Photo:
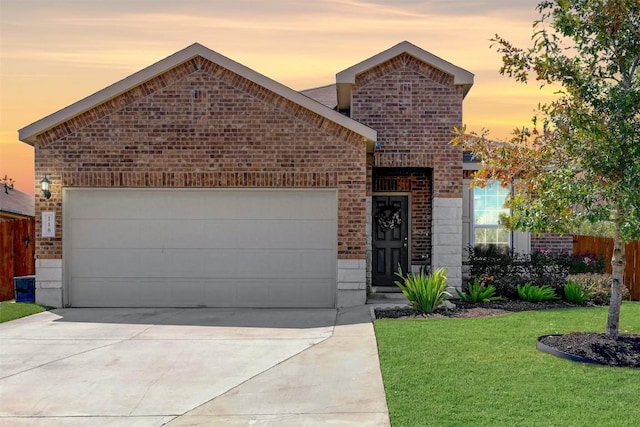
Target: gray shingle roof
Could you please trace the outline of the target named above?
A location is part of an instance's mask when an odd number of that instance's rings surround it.
[[[5,216],[9,216],[9,217],[17,215],[26,217],[35,215],[35,197],[26,193],[16,190],[9,190],[7,195],[3,186],[0,186],[0,217]]]
[[[329,85],[307,89],[300,91],[300,93],[332,109],[334,109],[337,105],[337,99],[336,84],[331,84]]]

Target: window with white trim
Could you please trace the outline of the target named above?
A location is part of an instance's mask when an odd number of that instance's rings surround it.
[[[511,246],[511,233],[499,224],[500,214],[509,214],[509,209],[505,208],[504,204],[507,196],[510,192],[510,188],[502,187],[498,181],[487,184],[485,188],[473,187],[473,217],[472,226],[473,246],[482,245],[494,245]]]

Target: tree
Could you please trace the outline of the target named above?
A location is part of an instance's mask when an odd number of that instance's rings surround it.
[[[514,188],[514,195],[506,202],[513,214],[504,220],[507,227],[535,232],[566,232],[583,222],[612,221],[614,248],[612,260],[613,283],[607,325],[607,336],[617,339],[625,262],[625,243],[640,238],[640,0],[557,0],[541,2],[537,8],[541,18],[533,23],[532,46],[520,49],[498,35],[491,40],[504,61],[499,73],[525,83],[534,78],[543,85],[558,86],[557,97],[550,103],[539,106],[531,128],[516,129],[508,141],[491,141],[485,129],[479,134],[467,134],[464,129],[457,130],[452,143],[472,152],[485,165],[475,176],[475,184],[483,186],[489,180],[497,180]]]
[[[5,194],[9,194],[10,189],[12,192],[14,189],[14,180],[5,175],[4,177],[0,179],[0,184],[3,185]]]

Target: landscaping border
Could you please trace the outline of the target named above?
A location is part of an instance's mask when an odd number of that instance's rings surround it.
[[[603,365],[604,366],[612,366],[590,358],[579,356],[559,350],[543,343],[541,339],[552,336],[561,336],[564,334],[551,334],[538,337],[536,347],[538,350],[560,358],[580,363]]]

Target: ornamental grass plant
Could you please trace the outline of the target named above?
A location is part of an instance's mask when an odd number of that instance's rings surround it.
[[[461,292],[456,288],[456,292],[462,301],[470,303],[483,302],[488,302],[504,300],[504,298],[495,295],[497,289],[492,285],[484,285],[477,279],[473,279],[468,285],[467,292]]]
[[[517,285],[517,289],[518,295],[521,300],[532,302],[537,302],[553,300],[558,298],[553,288],[547,285],[539,286],[534,285],[532,282],[528,282],[523,285]]]
[[[409,301],[409,305],[416,310],[426,313],[431,313],[448,299],[451,295],[447,290],[447,268],[442,268],[436,269],[432,274],[428,274],[422,269],[418,272],[410,272],[405,276],[401,268],[395,274],[403,280],[394,282],[398,286]]]
[[[584,305],[591,296],[591,287],[584,288],[582,285],[572,281],[568,281],[564,287],[564,294],[567,301],[579,305]]]

